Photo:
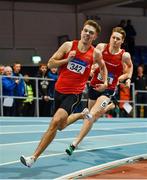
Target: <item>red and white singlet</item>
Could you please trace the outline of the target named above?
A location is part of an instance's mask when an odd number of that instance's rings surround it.
[[[94,47],[92,46],[86,51],[88,52],[83,53],[78,50],[78,42],[80,41],[74,40],[73,43],[72,47],[70,51],[76,50],[76,55],[71,61],[64,65],[60,67],[58,80],[57,81],[55,87],[56,90],[61,93],[66,94],[78,94],[82,93],[85,87],[85,85],[89,77],[90,72],[92,64],[93,64],[93,57]],[[67,58],[69,53],[67,53],[62,59]]]
[[[103,57],[104,60],[108,71],[108,88],[106,89],[114,90],[117,84],[118,78],[119,76],[123,74],[122,57],[122,56],[125,51],[123,48],[120,53],[116,54],[111,54],[109,51],[109,43],[105,48],[102,53]],[[103,83],[103,80],[100,74],[100,71],[98,67],[95,71],[90,83],[90,84],[93,88],[97,84]]]

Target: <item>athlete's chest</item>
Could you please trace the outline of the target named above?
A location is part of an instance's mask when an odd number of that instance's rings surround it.
[[[122,55],[120,54],[114,55],[107,53],[103,53],[103,58],[105,62],[106,66],[114,68],[115,67],[121,66],[122,64]]]
[[[93,55],[92,51],[89,51],[85,53],[81,53],[77,51],[76,54],[76,56],[69,61],[66,67],[67,67],[68,70],[73,72],[76,73],[80,74],[84,74],[86,70],[90,69],[92,64],[93,64]]]

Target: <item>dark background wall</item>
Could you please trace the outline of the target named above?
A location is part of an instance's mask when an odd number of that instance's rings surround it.
[[[136,41],[136,46],[147,46],[147,18],[144,14],[142,9],[138,8],[107,7],[92,10],[88,10],[83,12],[75,13],[75,6],[71,5],[64,5],[37,3],[22,3],[16,2],[16,3],[1,1],[0,2],[0,64],[11,65],[16,61],[20,61],[24,66],[34,66],[30,58],[35,54],[39,54],[42,58],[42,62],[46,63],[50,57],[56,50],[58,47],[58,37],[66,35],[71,39],[79,38],[81,27],[88,16],[94,19],[99,22],[102,27],[102,32],[98,38],[97,43],[102,41],[106,42],[109,40],[109,36],[111,32],[112,27],[117,26],[121,19],[131,19],[134,26],[137,32]]]

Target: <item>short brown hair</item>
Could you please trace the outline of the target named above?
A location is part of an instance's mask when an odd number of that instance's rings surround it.
[[[100,33],[101,31],[101,27],[96,21],[92,20],[87,20],[84,24],[84,26],[88,25],[93,26],[96,30],[97,33]]]
[[[125,39],[126,35],[126,34],[125,30],[121,27],[116,27],[112,29],[112,34],[113,32],[117,32],[121,34],[122,34],[123,39]]]

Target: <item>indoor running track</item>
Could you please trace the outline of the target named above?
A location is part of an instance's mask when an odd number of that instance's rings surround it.
[[[58,132],[56,138],[51,144],[44,152],[32,168],[28,168],[22,165],[19,161],[21,155],[29,156],[35,149],[41,137],[47,128],[50,118],[26,118],[22,117],[16,118],[11,118],[1,117],[0,120],[0,179],[55,179],[68,174],[81,170],[88,168],[117,160],[139,155],[147,153],[147,119],[115,118],[102,118],[94,124],[93,128],[83,141],[79,146],[72,156],[66,155],[65,150],[79,131],[82,124],[82,120],[79,121],[63,130]]]

